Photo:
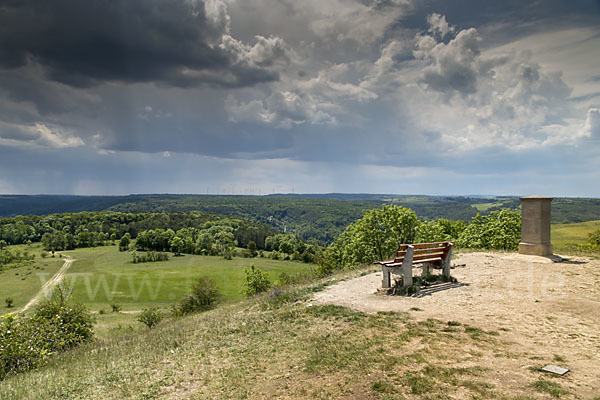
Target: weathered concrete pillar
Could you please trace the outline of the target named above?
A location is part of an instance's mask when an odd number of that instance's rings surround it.
[[[553,251],[551,243],[550,227],[551,217],[551,202],[554,198],[539,196],[520,197],[522,208],[522,218],[521,241],[519,244],[519,254],[546,256],[552,255]]]

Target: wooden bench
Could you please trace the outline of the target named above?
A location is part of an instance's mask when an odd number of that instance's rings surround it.
[[[403,278],[403,287],[412,286],[412,269],[413,265],[422,264],[424,269],[424,275],[428,274],[430,266],[437,265],[441,267],[443,275],[448,278],[450,277],[450,263],[454,242],[437,242],[433,243],[405,244],[400,245],[393,260],[383,261],[378,262],[382,267],[383,277],[382,288],[391,288],[391,273],[400,267]]]

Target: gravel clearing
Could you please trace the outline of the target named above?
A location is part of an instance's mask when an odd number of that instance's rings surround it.
[[[511,347],[502,351],[513,352],[527,358],[518,360],[514,366],[524,368],[535,363],[530,360],[552,361],[556,354],[565,359],[564,366],[573,370],[564,382],[577,394],[585,397],[600,394],[600,261],[582,257],[569,257],[561,262],[555,262],[549,258],[523,255],[512,253],[465,253],[454,256],[452,274],[459,282],[433,285],[410,297],[386,295],[380,291],[382,278],[381,271],[336,284],[314,295],[313,302],[317,304],[337,304],[370,313],[382,311],[397,311],[410,312],[415,319],[435,318],[444,321],[455,321],[488,330],[498,331]],[[413,273],[418,276],[420,270],[416,268]]]

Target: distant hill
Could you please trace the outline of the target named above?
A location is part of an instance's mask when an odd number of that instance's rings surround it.
[[[6,217],[20,215],[44,215],[54,213],[88,211],[102,211],[114,205],[126,201],[131,196],[87,196],[65,195],[0,195],[0,217]]]

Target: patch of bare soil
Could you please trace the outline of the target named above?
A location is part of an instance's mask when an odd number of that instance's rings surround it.
[[[490,369],[499,388],[509,388],[514,385],[527,387],[533,379],[550,379],[558,383],[578,398],[588,399],[600,395],[600,261],[581,257],[570,257],[562,262],[554,262],[548,258],[508,253],[465,253],[454,257],[452,274],[459,283],[441,283],[424,289],[410,297],[386,295],[380,292],[382,277],[381,271],[334,285],[314,295],[314,302],[318,304],[336,304],[371,313],[382,311],[408,311],[416,320],[435,318],[444,321],[455,321],[490,331],[497,331],[505,346],[496,350],[496,354],[482,355],[481,365]],[[546,364],[560,365],[572,371],[559,379],[531,371]],[[418,275],[420,269],[415,269],[413,274]]]

